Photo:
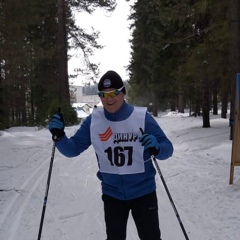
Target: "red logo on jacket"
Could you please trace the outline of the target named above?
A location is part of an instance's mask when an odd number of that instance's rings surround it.
[[[101,141],[106,141],[111,137],[113,133],[110,127],[108,127],[108,128],[104,133],[100,134],[99,135]]]

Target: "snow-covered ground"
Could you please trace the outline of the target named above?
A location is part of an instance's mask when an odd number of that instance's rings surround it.
[[[231,150],[232,143],[229,139],[229,128],[227,119],[222,119],[218,116],[211,116],[211,128],[202,128],[202,118],[187,117],[187,114],[163,113],[156,119],[174,145],[175,151],[173,157],[165,161],[158,161],[161,170],[190,240],[238,240],[240,236],[240,169],[235,167],[234,185],[229,185]],[[39,130],[27,127],[17,127],[4,131],[0,131],[0,240],[32,240],[37,239],[46,186],[48,172],[52,149],[52,143],[50,133],[45,129]],[[106,240],[103,207],[101,196],[101,186],[96,176],[97,166],[93,149],[91,147],[80,156],[70,159],[62,156],[56,149],[47,206],[41,239],[50,240]],[[156,176],[158,189],[160,223],[163,240],[185,240],[184,236],[159,176]],[[138,238],[132,218],[129,219],[127,240],[134,240]],[[78,126],[66,128],[67,135],[71,135],[77,130]]]

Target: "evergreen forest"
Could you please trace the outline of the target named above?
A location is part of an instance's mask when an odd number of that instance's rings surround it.
[[[129,17],[131,36],[131,60],[127,69],[129,73],[129,78],[128,82],[130,86],[128,93],[129,102],[135,105],[146,106],[156,117],[159,110],[169,109],[183,113],[186,108],[190,109],[190,115],[203,117],[203,127],[210,127],[210,112],[217,115],[220,108],[222,118],[227,118],[230,109],[230,123],[234,118],[234,107],[236,83],[236,76],[239,71],[239,14],[239,0],[131,0],[131,10]],[[90,71],[97,75],[98,66],[90,62],[88,57],[94,54],[94,49],[103,47],[97,43],[98,32],[86,33],[83,26],[77,26],[74,21],[74,11],[91,13],[97,8],[102,8],[108,11],[114,11],[117,0],[20,0],[0,0],[0,129],[22,125],[27,126],[44,125],[49,118],[56,110],[59,105],[63,108],[68,124],[73,124],[77,121],[74,112],[70,106],[69,79],[67,68],[67,62],[70,57],[68,53],[70,49],[80,49],[86,66],[79,66],[79,71],[83,74]]]
[[[227,112],[230,108],[230,119],[234,119],[234,105],[236,82],[236,77],[239,70],[239,0],[203,0],[140,0],[135,2],[130,19],[132,19],[132,55],[131,62],[129,66],[131,91],[131,99],[135,104],[140,105],[150,106],[154,115],[157,116],[157,112],[161,109],[163,110],[169,108],[174,111],[183,112],[187,106],[190,110],[190,114],[203,117],[203,127],[210,127],[210,122],[209,113],[218,114],[218,109],[221,109],[221,118],[227,118]]]
[[[57,112],[60,105],[67,125],[76,123],[77,119],[75,111],[71,108],[70,102],[68,66],[68,61],[70,57],[68,53],[70,49],[80,49],[84,64],[84,66],[79,66],[78,71],[84,74],[90,71],[97,75],[98,67],[97,65],[89,61],[89,56],[91,56],[96,48],[102,48],[97,42],[98,32],[93,31],[92,33],[86,32],[82,26],[77,26],[74,21],[74,12],[80,12],[85,11],[91,14],[96,8],[102,8],[108,11],[114,11],[116,4],[115,0],[92,0],[90,1],[81,0],[0,0],[0,68],[1,72],[0,79],[0,129],[4,129],[12,126],[45,126],[52,114]]]

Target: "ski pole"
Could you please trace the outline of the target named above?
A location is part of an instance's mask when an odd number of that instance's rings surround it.
[[[164,186],[170,201],[175,213],[179,223],[184,235],[186,240],[189,240],[188,236],[183,225],[182,221],[180,217],[180,215],[179,215],[173,200],[169,191],[166,183],[163,176],[159,166],[156,159],[154,155],[151,155],[151,158],[154,163],[157,170],[157,172],[158,172]]]
[[[40,240],[41,238],[42,231],[46,208],[48,195],[50,184],[51,177],[53,165],[54,158],[56,146],[55,142],[53,142],[52,151],[50,162],[49,170],[48,175],[46,187],[44,199],[42,211],[40,223],[39,229],[38,236],[37,240]],[[61,112],[61,108],[58,108],[58,114],[62,113]]]
[[[42,229],[44,220],[45,212],[47,203],[48,193],[50,185],[51,176],[53,164],[55,152],[56,145],[55,147],[55,141],[53,144],[51,157],[49,170],[48,175],[46,188],[44,200],[43,205],[40,224],[38,235],[38,240],[42,239],[41,238]]]

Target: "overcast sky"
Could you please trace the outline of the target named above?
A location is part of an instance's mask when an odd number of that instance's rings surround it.
[[[102,10],[97,10],[91,15],[84,13],[77,13],[76,16],[77,25],[78,25],[85,29],[91,29],[92,26],[94,29],[100,31],[100,36],[98,40],[98,44],[105,46],[102,50],[95,50],[94,57],[91,59],[96,63],[100,63],[99,69],[100,69],[100,78],[107,70],[114,70],[119,73],[124,80],[128,79],[127,71],[125,67],[129,64],[130,58],[130,45],[129,41],[130,37],[130,32],[129,27],[130,23],[127,19],[130,13],[130,4],[123,0],[117,0],[118,4],[114,12],[110,14]],[[73,73],[74,68],[78,68],[80,63],[80,58],[74,57],[69,62],[69,74]],[[75,85],[81,85],[83,80],[87,80],[87,77],[79,76],[74,82]]]

